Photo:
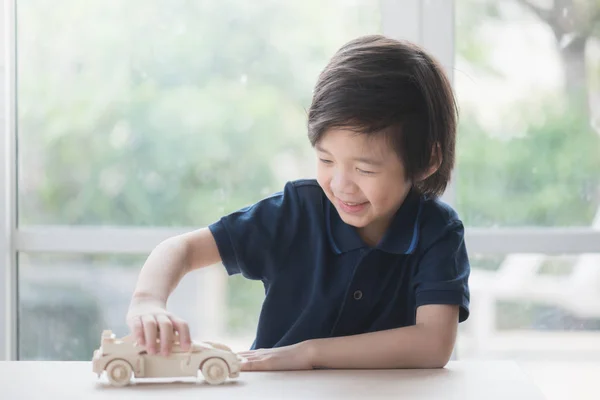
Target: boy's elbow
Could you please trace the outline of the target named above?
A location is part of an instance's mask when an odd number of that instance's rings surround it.
[[[450,360],[450,356],[447,356],[444,354],[440,355],[437,355],[431,358],[425,367],[430,369],[443,368],[448,364]]]
[[[451,356],[446,354],[445,352],[433,352],[422,359],[421,368],[428,369],[436,369],[443,368],[449,363]]]
[[[453,338],[450,338],[443,335],[434,335],[431,339],[428,348],[427,355],[423,359],[423,368],[429,368],[433,369],[438,368],[443,368],[450,362],[454,348],[455,342]]]

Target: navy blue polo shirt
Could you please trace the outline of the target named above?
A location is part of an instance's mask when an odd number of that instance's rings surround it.
[[[366,246],[353,226],[345,224],[315,179],[288,182],[282,191],[249,206],[225,216],[209,226],[217,244],[224,267],[230,275],[241,273],[246,278],[263,281],[265,289],[265,298],[259,318],[255,341],[252,348],[270,348],[294,344],[309,339],[350,335],[415,325],[417,307],[427,304],[450,304],[460,306],[459,323],[468,318],[470,298],[468,284],[470,269],[464,238],[463,225],[453,209],[436,199],[427,199],[412,190],[399,209],[383,239],[376,247]]]

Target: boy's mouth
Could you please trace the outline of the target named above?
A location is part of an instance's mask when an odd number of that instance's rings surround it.
[[[339,206],[344,212],[349,213],[357,213],[363,210],[369,203],[367,202],[350,202],[344,201],[336,197]]]

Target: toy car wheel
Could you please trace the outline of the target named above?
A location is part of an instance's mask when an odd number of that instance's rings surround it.
[[[219,358],[210,358],[203,363],[202,368],[202,373],[207,383],[212,384],[220,384],[224,382],[227,378],[229,374],[229,369],[227,363],[223,360]]]
[[[126,386],[130,381],[132,374],[132,369],[131,365],[127,362],[123,360],[115,360],[110,362],[106,368],[107,377],[111,385],[116,386]]]

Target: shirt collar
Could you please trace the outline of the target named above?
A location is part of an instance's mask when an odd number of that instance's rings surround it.
[[[386,233],[381,241],[376,248],[389,253],[398,254],[412,254],[417,245],[419,234],[419,222],[422,206],[421,196],[412,188],[406,198],[396,213]],[[329,241],[334,251],[338,254],[369,247],[360,237],[355,228],[343,222],[333,204],[326,197],[325,204],[325,216]]]

